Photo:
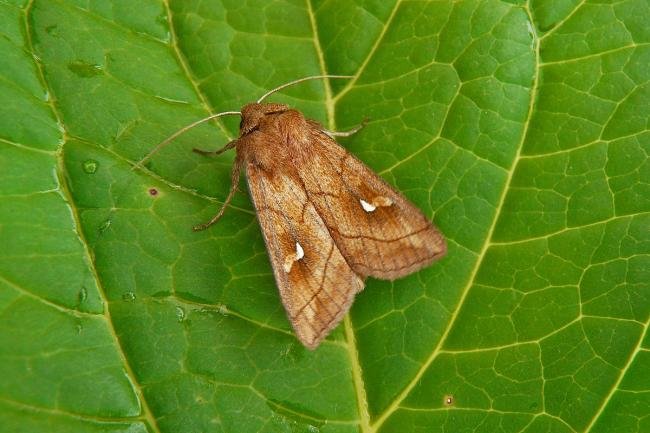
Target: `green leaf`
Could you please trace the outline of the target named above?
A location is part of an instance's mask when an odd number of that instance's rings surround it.
[[[147,0],[143,1],[5,0],[0,3],[0,425],[7,432],[461,432],[650,432],[650,68],[650,7],[645,0],[611,2],[463,0],[459,1],[283,0]],[[212,217],[228,193],[232,153],[209,160],[190,151],[195,147],[215,150],[237,134],[237,118],[197,126],[155,155],[144,170],[132,170],[133,165],[172,132],[213,112],[237,109],[278,85],[307,75],[352,74],[352,80],[310,81],[272,96],[339,131],[370,118],[366,128],[341,143],[413,200],[444,231],[450,247],[446,259],[395,283],[370,279],[343,324],[315,351],[307,351],[295,339],[283,311],[248,194],[240,193],[217,226],[195,234],[190,227]]]

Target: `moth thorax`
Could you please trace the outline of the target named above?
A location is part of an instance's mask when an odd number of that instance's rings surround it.
[[[258,127],[261,121],[264,116],[264,113],[261,108],[261,104],[253,103],[244,106],[241,110],[240,136],[243,136],[250,132],[257,127]]]

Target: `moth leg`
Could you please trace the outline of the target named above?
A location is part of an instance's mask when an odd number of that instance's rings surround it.
[[[212,151],[204,150],[196,148],[192,148],[193,152],[206,156],[216,156],[230,149],[234,148],[237,144],[237,140],[232,140],[220,149]]]
[[[339,137],[348,137],[354,134],[360,130],[367,124],[369,118],[365,118],[360,124],[353,128],[349,130],[345,131],[332,131],[324,130],[322,131],[330,137],[330,138]]]
[[[206,223],[197,225],[193,227],[193,231],[201,231],[206,229],[217,222],[221,217],[224,213],[227,206],[229,205],[238,189],[238,185],[240,176],[241,168],[243,164],[243,160],[239,154],[238,154],[233,164],[231,175],[231,186],[228,195],[225,200],[222,206],[217,213],[211,220]],[[229,143],[227,146],[231,144]]]

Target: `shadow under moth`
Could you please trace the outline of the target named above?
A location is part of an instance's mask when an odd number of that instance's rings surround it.
[[[368,277],[391,280],[405,276],[428,265],[445,254],[446,244],[442,234],[416,207],[359,160],[334,141],[333,136],[344,136],[356,132],[362,125],[349,132],[337,133],[328,131],[316,121],[304,117],[302,113],[283,104],[261,102],[268,96],[288,86],[311,79],[351,77],[327,75],[302,78],[283,85],[268,92],[257,101],[244,106],[240,112],[232,111],[215,114],[185,127],[162,142],[135,166],[140,166],[163,146],[187,130],[207,120],[226,115],[241,115],[239,136],[217,151],[193,150],[204,155],[217,155],[229,149],[236,149],[236,155],[232,170],[230,191],[221,209],[208,223],[197,226],[193,230],[202,230],[217,222],[237,191],[241,170],[244,170],[284,308],[298,338],[307,348],[314,349],[343,318],[350,308],[356,294],[364,288],[364,280]]]

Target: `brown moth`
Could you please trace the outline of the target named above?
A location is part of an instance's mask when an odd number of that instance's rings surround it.
[[[241,170],[245,170],[249,191],[252,198],[285,310],[299,340],[309,349],[314,349],[343,318],[348,311],[356,294],[364,288],[364,280],[368,277],[391,280],[405,276],[428,265],[445,254],[446,244],[442,234],[416,207],[359,160],[335,142],[333,136],[350,135],[362,126],[346,133],[330,133],[317,122],[306,118],[298,111],[283,104],[261,102],[269,95],[293,84],[312,79],[350,77],[326,75],[302,78],[281,86],[267,93],[256,102],[245,105],[240,112],[224,112],[203,119],[185,127],[161,143],[136,166],[140,165],[164,145],[188,129],[212,118],[230,114],[241,115],[239,137],[216,151],[193,150],[204,155],[216,155],[234,147],[236,155],[232,170],[230,191],[220,211],[207,223],[193,228],[203,230],[218,221],[236,192]]]

